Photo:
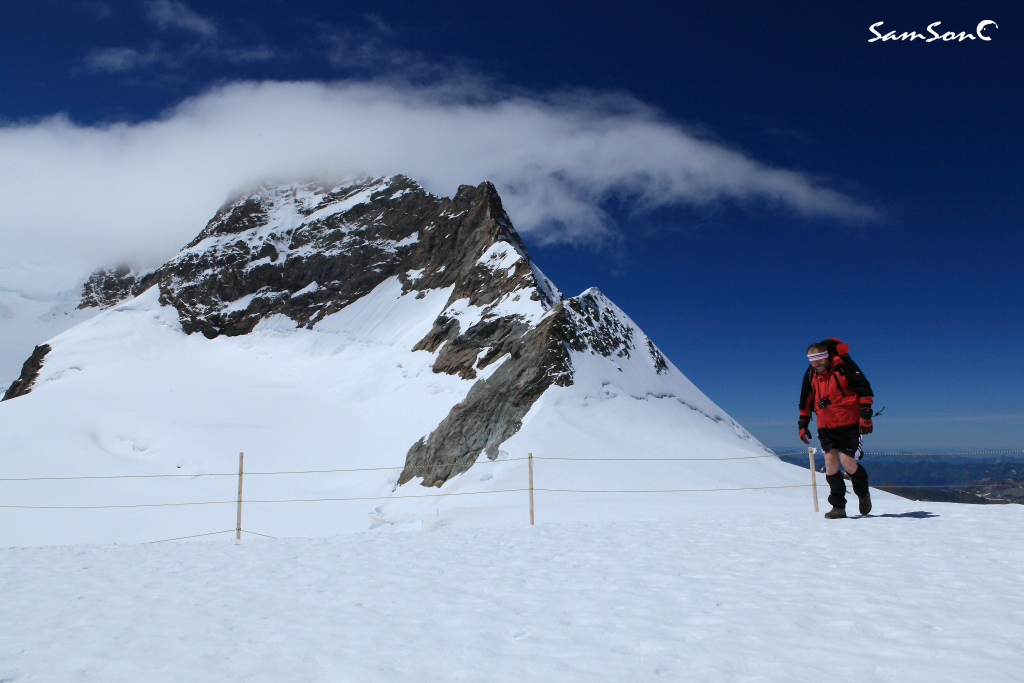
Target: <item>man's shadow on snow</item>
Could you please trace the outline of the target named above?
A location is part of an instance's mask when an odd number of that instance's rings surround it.
[[[914,511],[897,514],[887,513],[889,514],[870,514],[858,516],[860,518],[903,518],[922,519],[938,517],[940,515],[926,511]]]

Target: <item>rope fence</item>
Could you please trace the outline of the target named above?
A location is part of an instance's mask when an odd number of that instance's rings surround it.
[[[427,469],[442,466],[493,464],[529,460],[524,457],[519,457],[472,462],[474,463],[445,461],[427,465],[406,465],[385,467],[263,472],[245,472],[245,476],[278,475],[291,475],[385,471],[409,469]],[[162,474],[54,477],[0,478],[0,481],[43,481],[142,478],[191,478],[225,476],[238,477],[238,472],[222,473]],[[724,458],[570,458],[534,456],[534,460],[577,461],[587,462],[602,461],[616,462],[625,461],[657,461],[661,462],[739,460],[769,458],[796,454],[768,454],[764,455]]]
[[[582,458],[533,456],[535,460],[594,462],[703,462],[745,460],[804,455],[804,451],[786,453],[720,458]],[[86,476],[50,477],[0,478],[0,482],[126,479],[166,478],[237,477],[238,472],[222,472],[216,473],[164,474]],[[406,465],[383,467],[288,471],[254,472],[245,472],[245,476],[292,475],[386,471],[409,469],[427,469],[442,466],[466,465],[466,462],[441,462],[428,465]],[[1013,450],[943,453],[873,452],[864,452],[864,455],[878,455],[893,456],[897,455],[932,456],[973,455],[1024,453],[1024,449]],[[477,461],[471,465],[494,464],[528,460],[524,457]]]
[[[238,477],[238,472],[224,473],[163,474],[145,475],[119,475],[97,476],[59,477],[5,478],[0,478],[0,481],[30,481],[53,480],[104,479],[139,478],[191,478],[221,476]],[[466,463],[443,462],[432,465],[421,465],[362,468],[292,471],[258,472],[245,472],[249,476],[272,475],[293,475],[331,473],[339,473],[398,470],[407,468],[415,469],[462,464]],[[509,458],[502,460],[476,462],[472,464],[491,464],[500,462],[521,461],[528,458]]]
[[[388,471],[527,461],[529,470],[529,487],[481,491],[467,491],[430,494],[278,499],[245,499],[245,504],[276,504],[445,498],[463,496],[529,492],[530,524],[534,523],[534,492],[591,494],[637,494],[692,493],[812,488],[815,511],[819,511],[814,457],[820,450],[810,446],[808,452],[812,483],[773,486],[670,489],[570,489],[533,487],[533,460],[592,462],[701,462],[749,460],[804,455],[800,452],[719,458],[581,458],[533,456],[488,460],[476,462],[440,462],[427,465],[262,472],[243,472],[243,453],[239,454],[239,472],[207,473],[1,478],[1,482],[59,481],[167,478],[238,477],[238,499],[207,501],[96,505],[18,505],[0,504],[0,509],[55,510],[122,509],[236,504],[238,508],[237,526],[232,529],[152,541],[157,543],[203,537],[235,532],[238,540],[243,533],[270,538],[274,536],[246,530],[241,527],[243,476],[299,475]],[[934,484],[930,485],[892,485],[872,486],[881,490],[890,488],[907,489],[963,489],[1006,488],[1008,484]],[[925,455],[970,455],[1024,453],[1023,449],[1017,450],[932,454]],[[865,455],[922,455],[911,453],[871,453]]]
[[[207,536],[216,535],[224,533],[231,533],[236,531],[236,529],[231,529],[227,530],[221,531],[173,538],[149,542],[151,544],[202,537]],[[276,540],[277,537],[250,531],[242,529],[242,532]]]
[[[245,499],[245,504],[301,503],[306,502],[337,502],[404,499],[427,498],[439,498],[453,496],[478,495],[527,491],[527,488],[488,491],[462,492],[397,496],[383,496],[297,499],[259,500]],[[121,505],[73,506],[40,506],[0,505],[0,508],[27,509],[95,509],[118,508],[134,508],[176,506],[231,504],[237,504],[236,500],[215,501]]]

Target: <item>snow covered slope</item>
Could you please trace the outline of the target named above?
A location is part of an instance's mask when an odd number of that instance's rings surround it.
[[[48,266],[22,261],[0,262],[0,387],[5,388],[17,378],[24,362],[35,346],[97,313],[97,308],[79,309],[84,278],[74,266]]]
[[[539,514],[557,515],[560,520],[669,518],[713,496],[808,497],[805,487],[707,493],[561,493],[594,490],[738,489],[805,486],[807,472],[781,462],[687,380],[626,315],[596,289],[566,299],[530,260],[490,184],[462,187],[453,199],[432,197],[407,178],[396,176],[338,187],[268,186],[227,205],[180,255],[129,287],[129,298],[53,338],[36,378],[22,378],[31,391],[0,404],[0,470],[4,480],[2,545],[153,540],[232,529],[238,453],[245,451],[245,530],[277,536],[321,535],[372,528],[417,529],[440,523],[522,524],[526,514],[527,453],[535,455]]]

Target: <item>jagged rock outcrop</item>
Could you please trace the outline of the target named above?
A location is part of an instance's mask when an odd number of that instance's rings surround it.
[[[223,207],[200,234],[173,259],[141,280],[135,291],[159,285],[162,303],[175,306],[186,333],[200,332],[208,337],[246,334],[265,318],[279,313],[308,328],[370,292],[384,280],[398,275],[406,292],[455,286],[451,299],[469,298],[470,305],[485,306],[510,290],[530,288],[538,299],[552,299],[548,286],[538,286],[528,260],[502,273],[476,262],[491,244],[502,240],[525,254],[521,241],[513,229],[493,185],[461,186],[453,199],[434,197],[404,176],[362,181],[330,190],[310,185],[296,185],[280,188],[269,186]]]
[[[123,265],[112,269],[96,269],[83,285],[82,290],[81,300],[77,308],[82,309],[93,307],[102,308],[108,308],[123,300],[140,293],[143,274],[127,265]]]
[[[538,326],[514,337],[510,335],[500,340],[500,348],[509,355],[490,377],[479,380],[472,386],[465,399],[456,405],[432,433],[424,437],[410,448],[398,484],[403,484],[418,476],[423,477],[423,486],[439,486],[451,477],[469,469],[483,451],[492,459],[497,458],[499,445],[519,430],[523,417],[539,396],[552,385],[565,386],[572,384],[572,367],[567,348],[571,343],[572,333],[566,326],[567,320],[560,301],[553,313]],[[481,364],[488,363],[495,357],[493,351],[479,360]],[[477,347],[462,347],[473,351],[471,358],[476,359]],[[445,354],[440,354],[434,368],[445,358]]]
[[[32,354],[24,363],[19,378],[12,383],[0,400],[5,401],[30,393],[32,387],[40,372],[45,356],[52,350],[48,344],[43,344],[35,347]]]
[[[420,475],[423,486],[440,486],[448,479],[469,469],[483,451],[492,460],[498,456],[499,445],[518,431],[522,419],[539,396],[552,385],[567,386],[573,384],[573,367],[569,351],[589,352],[606,357],[626,359],[637,352],[634,329],[625,324],[608,299],[596,289],[591,289],[578,296],[558,302],[537,326],[515,336],[491,338],[490,343],[500,340],[502,351],[500,357],[508,356],[490,376],[475,383],[464,400],[455,405],[436,430],[413,445],[406,456],[406,465],[398,480],[400,485]],[[663,356],[646,337],[644,352],[649,353],[655,372],[662,373],[667,366]],[[435,328],[426,339],[434,340],[449,325],[435,323]],[[496,356],[491,350],[478,361],[478,367],[482,367]],[[462,337],[453,337],[448,344],[454,344]],[[438,357],[438,363],[446,356],[442,353]]]

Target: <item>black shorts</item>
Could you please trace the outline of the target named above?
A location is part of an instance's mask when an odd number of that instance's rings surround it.
[[[841,453],[855,458],[859,449],[860,437],[859,424],[848,425],[830,428],[818,428],[817,432],[823,453],[837,448]]]

